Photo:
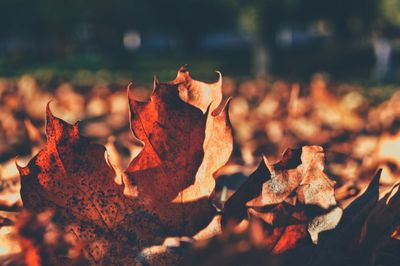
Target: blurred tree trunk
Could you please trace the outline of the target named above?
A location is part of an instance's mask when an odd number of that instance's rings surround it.
[[[260,17],[262,14],[261,9],[256,5],[250,5],[244,8],[241,8],[239,15],[239,24],[240,30],[253,37],[253,73],[258,76],[264,76],[268,74],[270,65],[270,59],[269,48],[265,39],[263,35],[262,25],[260,25]]]
[[[258,76],[265,76],[268,74],[269,68],[269,56],[268,49],[265,43],[260,40],[255,40],[254,51],[253,50],[254,56],[253,61],[254,73]]]

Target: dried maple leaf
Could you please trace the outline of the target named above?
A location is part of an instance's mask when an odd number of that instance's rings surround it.
[[[65,229],[73,233],[78,240],[86,244],[85,255],[94,263],[106,264],[119,263],[128,264],[133,262],[135,257],[142,248],[154,244],[159,244],[166,235],[192,235],[207,225],[212,219],[214,211],[208,199],[214,188],[213,174],[228,161],[232,148],[231,127],[229,123],[227,101],[222,101],[221,80],[214,84],[208,84],[192,80],[185,68],[181,68],[176,79],[171,82],[163,83],[155,82],[155,87],[149,102],[136,102],[128,93],[131,116],[132,131],[144,144],[143,150],[130,164],[122,176],[122,185],[115,183],[116,171],[104,160],[105,148],[100,145],[92,144],[84,137],[80,136],[77,124],[71,125],[55,117],[47,106],[47,142],[45,148],[31,160],[26,167],[19,167],[21,178],[21,195],[25,207],[36,212],[49,208],[55,208],[62,217],[61,222]]]
[[[24,207],[37,213],[49,208],[55,209],[60,213],[62,226],[67,227],[65,230],[73,233],[79,241],[87,242],[86,256],[96,262],[100,262],[111,249],[109,256],[117,255],[124,257],[121,253],[125,248],[119,244],[118,238],[121,242],[130,236],[133,230],[125,221],[127,216],[127,209],[122,188],[114,182],[115,172],[106,162],[104,158],[105,150],[103,146],[90,143],[88,139],[79,135],[77,123],[72,126],[52,114],[48,105],[47,110],[46,126],[47,140],[45,148],[38,153],[25,167],[19,167],[21,178],[21,195]]]
[[[340,208],[336,207],[336,201],[334,195],[334,183],[324,172],[324,158],[323,149],[318,146],[306,146],[301,149],[288,149],[278,163],[270,164],[265,157],[257,170],[238,191],[238,195],[233,195],[225,204],[223,221],[227,221],[233,217],[239,220],[244,216],[237,216],[238,212],[242,214],[244,205],[248,207],[248,212],[251,218],[261,220],[264,226],[264,236],[265,245],[270,248],[273,253],[280,253],[296,247],[300,241],[308,240],[310,234],[312,241],[317,242],[319,232],[334,228],[340,219],[342,212]],[[255,192],[252,199],[248,199],[251,194],[247,195],[242,192],[249,190]],[[263,176],[266,180],[262,185],[261,190],[258,186]]]
[[[185,67],[181,67],[174,82],[160,83],[156,80],[154,89],[149,102],[138,102],[130,97],[131,119],[131,126],[135,136],[143,142],[144,146],[142,151],[131,163],[126,171],[128,179],[126,183],[134,184],[138,190],[136,195],[140,205],[149,213],[155,216],[166,232],[160,232],[161,235],[192,235],[209,223],[214,215],[209,199],[215,185],[213,174],[228,161],[232,150],[232,139],[231,128],[227,112],[228,108],[227,101],[222,101],[221,80],[211,85],[192,79]]]

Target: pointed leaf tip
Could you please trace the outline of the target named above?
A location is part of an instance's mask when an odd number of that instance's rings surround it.
[[[129,106],[135,102],[132,92],[134,84],[133,86],[133,82],[130,82],[127,87],[127,95]]]
[[[367,190],[371,190],[373,189],[379,191],[380,180],[382,172],[382,168],[379,168],[372,179],[367,189]]]
[[[53,130],[55,117],[52,112],[50,106],[51,101],[49,101],[46,106],[46,113],[45,126],[46,134],[48,138],[51,136],[52,136],[52,132]]]
[[[217,70],[218,71],[214,71],[217,73],[218,77],[218,79],[215,83],[221,86],[222,86],[222,73],[221,72]]]
[[[29,172],[29,168],[27,166],[23,166],[19,165],[17,156],[15,159],[15,164],[18,171],[21,177],[24,176],[26,176]]]
[[[53,101],[51,100],[47,103],[46,108],[46,121],[51,120],[49,119],[54,119],[54,116],[52,112],[50,107],[50,103]]]
[[[263,164],[267,167],[269,165],[269,161],[266,155],[264,153],[260,156],[262,157],[262,162],[261,160],[260,164],[263,163],[265,163]]]
[[[18,161],[16,157],[15,160],[15,164],[19,172],[21,172],[21,171],[23,167],[18,164]]]
[[[156,75],[154,75],[153,78],[153,84],[155,88],[159,83],[159,81]]]
[[[158,91],[159,87],[159,80],[158,80],[156,75],[154,75],[153,80],[153,89],[151,93],[151,95],[153,95]]]
[[[190,83],[192,79],[191,78],[188,70],[187,69],[187,64],[185,64],[179,69],[176,77],[174,81],[171,81],[176,84],[177,84],[185,82],[186,83]]]
[[[127,86],[127,89],[130,90],[133,85],[133,84],[132,80]]]
[[[188,64],[186,64],[182,65],[179,69],[178,72],[188,72],[187,67],[188,69]]]

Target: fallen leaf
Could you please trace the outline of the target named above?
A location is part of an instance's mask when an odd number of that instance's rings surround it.
[[[184,66],[179,71],[175,80],[168,83],[160,83],[155,79],[155,88],[148,102],[138,102],[130,97],[131,119],[131,125],[134,135],[143,142],[144,146],[141,152],[131,163],[126,171],[128,183],[138,187],[138,202],[147,212],[157,217],[164,230],[160,235],[193,235],[208,224],[214,215],[213,207],[210,205],[209,198],[214,189],[215,183],[213,174],[228,161],[232,148],[232,141],[231,128],[228,116],[228,107],[226,101],[222,101],[221,84],[220,80],[210,85],[192,79]]]
[[[191,79],[186,69],[181,68],[175,81],[164,83],[155,82],[155,87],[149,102],[137,102],[128,94],[131,111],[131,123],[133,134],[143,142],[143,149],[129,165],[122,178],[122,185],[115,184],[116,171],[105,161],[105,149],[102,145],[91,144],[89,140],[79,134],[78,125],[70,125],[52,114],[48,104],[46,124],[47,142],[45,148],[34,157],[26,167],[19,167],[21,178],[21,195],[25,208],[39,213],[48,208],[56,209],[62,217],[61,223],[65,230],[73,233],[79,241],[85,244],[85,254],[92,262],[104,264],[117,263],[131,263],[140,250],[144,247],[160,243],[165,236],[194,235],[210,222],[215,213],[209,199],[215,184],[213,174],[226,163],[232,150],[232,137],[228,114],[227,101],[222,101],[221,82],[209,85]],[[210,97],[202,97],[209,89]],[[190,104],[183,101],[181,94]]]
[[[323,149],[318,146],[306,146],[301,149],[287,149],[279,163],[271,164],[265,157],[257,169],[242,186],[225,204],[223,220],[225,224],[229,224],[228,220],[233,218],[239,221],[244,218],[244,206],[246,206],[251,219],[257,219],[263,222],[264,233],[264,243],[273,253],[278,254],[294,248],[301,242],[311,240],[317,244],[319,232],[335,228],[341,218],[342,212],[340,208],[336,206],[336,201],[334,195],[334,183],[324,172],[324,156]]]

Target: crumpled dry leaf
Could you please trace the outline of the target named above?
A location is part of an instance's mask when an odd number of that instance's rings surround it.
[[[294,248],[302,241],[307,241],[310,235],[313,242],[318,243],[318,233],[334,228],[340,220],[342,212],[340,208],[336,206],[336,201],[334,195],[334,183],[324,172],[324,156],[322,147],[316,146],[306,146],[301,149],[288,149],[278,163],[271,164],[264,158],[256,172],[244,183],[242,188],[226,202],[224,212],[226,213],[223,219],[228,224],[227,220],[233,218],[243,218],[243,215],[239,217],[230,213],[243,213],[243,202],[247,206],[249,214],[252,219],[258,219],[263,222],[264,230],[264,243],[274,253],[281,253]],[[265,176],[267,180],[262,185],[261,193],[257,196],[250,200],[242,191],[250,190],[257,193],[255,184],[260,183],[260,176]]]
[[[326,209],[335,205],[336,203],[334,196],[334,192],[333,188],[335,183],[323,172],[324,168],[324,155],[322,147],[316,146],[306,146],[301,149],[289,149],[284,153],[281,161],[272,165],[266,161],[267,166],[271,174],[271,179],[263,184],[262,194],[248,202],[246,206],[253,207],[260,207],[279,203],[287,199],[292,192],[296,190],[297,198],[302,204],[313,205]]]

